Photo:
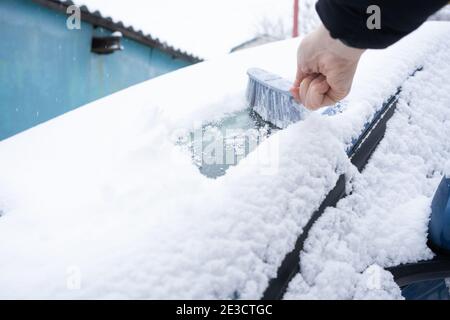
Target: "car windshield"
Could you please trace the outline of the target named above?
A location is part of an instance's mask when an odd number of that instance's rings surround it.
[[[233,113],[217,121],[209,122],[190,132],[177,138],[177,144],[190,153],[194,164],[199,168],[200,173],[210,178],[216,178],[226,174],[226,171],[232,166],[236,165],[250,153],[255,150],[258,145],[272,134],[279,129],[261,119],[256,113],[249,109],[246,109],[241,111]]]

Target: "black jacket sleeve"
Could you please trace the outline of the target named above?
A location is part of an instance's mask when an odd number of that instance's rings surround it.
[[[420,26],[427,18],[446,4],[449,0],[319,0],[316,5],[316,9],[323,23],[330,33],[333,38],[339,39],[350,46],[358,48],[371,48],[378,49],[385,48],[394,43]],[[380,9],[380,29],[369,29],[366,22],[372,13],[367,13],[367,8],[372,5],[377,5]]]

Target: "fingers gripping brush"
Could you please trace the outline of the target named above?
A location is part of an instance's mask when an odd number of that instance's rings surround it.
[[[265,121],[270,123],[279,128],[284,129],[289,125],[305,118],[309,111],[301,105],[296,102],[289,91],[291,87],[291,82],[279,76],[258,68],[252,68],[247,71],[249,79],[246,96],[248,105]]]

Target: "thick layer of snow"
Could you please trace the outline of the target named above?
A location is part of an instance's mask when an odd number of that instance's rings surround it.
[[[291,78],[295,72],[295,53],[298,40],[277,43],[237,53],[225,58],[196,65],[149,81],[83,107],[0,143],[0,204],[3,214],[0,220],[0,298],[259,298],[287,252],[291,250],[302,228],[342,172],[354,173],[345,152],[346,145],[359,134],[365,123],[416,67],[422,64],[432,54],[437,56],[443,43],[448,44],[449,24],[435,23],[427,25],[387,50],[367,52],[363,58],[344,112],[330,118],[313,114],[303,121],[273,135],[223,177],[213,180],[203,177],[191,162],[190,156],[174,145],[173,139],[181,130],[199,126],[199,122],[222,117],[228,113],[245,108],[246,68],[257,66]],[[426,202],[426,197],[421,204],[423,219],[416,221],[418,231],[410,238],[413,243],[423,243]],[[373,232],[371,238],[363,238],[369,247],[382,248],[378,241],[385,241],[387,235]],[[400,258],[418,257],[418,252],[408,255],[409,247],[396,246]],[[361,284],[358,298],[374,292]],[[315,279],[314,259],[304,259],[311,262],[310,278]],[[382,287],[394,292],[393,285],[384,280]],[[354,276],[353,265],[345,266],[347,275]],[[411,93],[411,99],[419,99],[421,95]],[[368,271],[364,277],[371,279],[373,273]],[[445,92],[445,81],[441,81],[441,89]],[[385,260],[373,259],[383,265]],[[359,266],[368,265],[364,259]]]
[[[354,177],[352,184],[352,194],[339,202],[336,209],[329,208],[313,228],[307,241],[305,251],[301,256],[301,267],[303,272],[293,280],[286,298],[324,298],[328,299],[373,298],[373,290],[365,290],[361,297],[361,286],[368,283],[360,273],[376,264],[385,267],[431,258],[432,254],[426,245],[428,223],[431,199],[444,173],[449,174],[450,142],[448,138],[450,134],[450,85],[447,80],[450,73],[450,37],[447,36],[443,41],[429,48],[434,52],[423,61],[423,69],[403,85],[396,113],[389,123],[386,135],[363,173]],[[392,279],[378,270],[374,275],[375,282],[370,282],[378,297],[387,298],[399,298],[399,290],[392,287]]]
[[[130,25],[137,29],[167,42],[171,45],[204,58],[210,58],[229,53],[232,48],[263,33],[269,33],[274,36],[290,36],[292,28],[292,16],[293,4],[292,0],[230,0],[226,1],[192,0],[188,1],[178,0],[73,0],[78,5],[85,5],[91,10],[98,10],[105,16],[110,16],[116,21],[122,21],[126,25]]]

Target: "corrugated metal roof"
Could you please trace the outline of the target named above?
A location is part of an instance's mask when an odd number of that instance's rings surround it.
[[[145,34],[140,30],[136,30],[131,26],[127,26],[121,21],[115,21],[110,17],[105,17],[98,11],[91,11],[85,6],[79,6],[81,13],[81,19],[86,22],[114,31],[119,31],[126,37],[132,39],[150,47],[157,48],[175,57],[194,63],[202,61],[204,60],[194,55],[173,47],[149,34]],[[57,10],[65,14],[68,6],[75,5],[73,1],[69,0],[32,0],[35,2],[55,10]]]

